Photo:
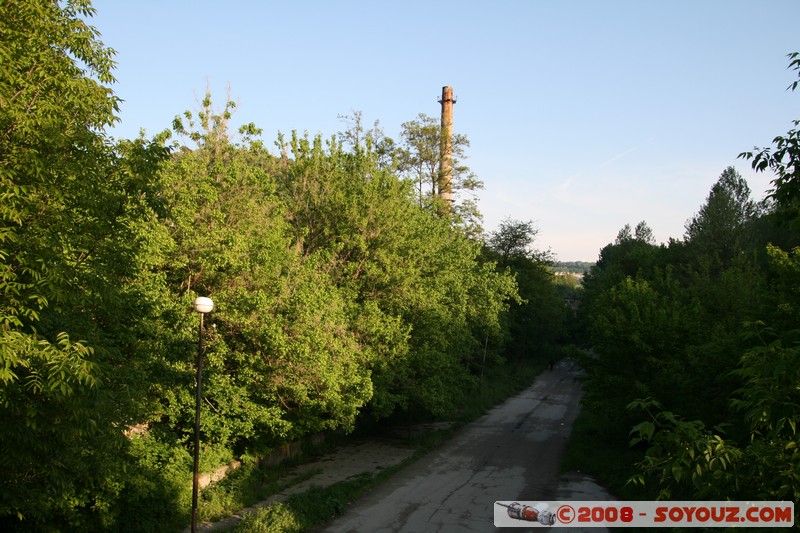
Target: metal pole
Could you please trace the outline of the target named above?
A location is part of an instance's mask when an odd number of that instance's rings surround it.
[[[199,466],[199,450],[200,416],[202,392],[202,364],[203,342],[203,321],[204,313],[200,313],[199,338],[198,344],[197,369],[196,405],[194,435],[194,458],[193,481],[192,513],[191,520],[191,529],[192,533],[196,533],[196,519],[198,504],[198,496],[199,480],[198,476]]]

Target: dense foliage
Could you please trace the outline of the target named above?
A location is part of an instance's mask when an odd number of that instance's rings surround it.
[[[772,170],[776,176],[771,193],[760,203],[753,202],[747,184],[733,167],[724,170],[696,215],[687,222],[684,238],[656,246],[646,225],[623,228],[615,242],[602,249],[598,263],[585,279],[582,324],[591,350],[584,360],[588,370],[586,407],[605,429],[599,437],[620,450],[628,444],[641,452],[637,469],[631,473],[631,483],[649,490],[648,494],[676,499],[797,500],[800,495],[800,454],[798,450],[800,341],[798,288],[800,284],[800,233],[798,229],[798,170],[797,130],[774,139],[774,147],[743,153],[757,171]],[[800,64],[793,53],[790,66],[797,70]]]
[[[74,1],[61,6],[54,2],[13,2],[0,5],[0,223],[0,431],[2,479],[0,493],[0,515],[21,517],[34,522],[63,520],[64,527],[103,527],[123,481],[125,441],[121,430],[141,414],[144,378],[140,366],[147,353],[137,349],[137,329],[150,312],[142,272],[148,269],[157,228],[156,164],[164,154],[163,148],[141,141],[112,143],[100,132],[115,120],[116,100],[105,85],[112,81],[112,54],[98,43],[95,31],[81,20],[92,11],[86,2]],[[92,511],[88,518],[77,518],[74,509]]]
[[[114,141],[105,130],[116,121],[117,101],[109,87],[113,80],[113,52],[101,45],[98,32],[84,21],[94,13],[88,0],[33,0],[0,4],[0,445],[0,527],[33,530],[178,530],[188,522],[198,321],[190,306],[196,295],[212,296],[217,307],[206,319],[201,468],[205,470],[230,460],[252,458],[285,443],[323,430],[351,430],[360,420],[388,418],[398,413],[420,417],[451,416],[480,387],[486,368],[506,363],[506,354],[525,359],[559,336],[563,308],[543,259],[528,252],[511,256],[483,243],[475,203],[466,196],[449,217],[438,213],[431,171],[411,172],[439,161],[438,152],[414,151],[415,140],[440,137],[427,116],[403,125],[403,139],[396,145],[376,128],[365,133],[358,118],[349,130],[330,140],[293,134],[277,139],[278,156],[266,149],[254,124],[229,132],[232,102],[217,111],[208,95],[198,110],[177,116],[171,129],[152,139]],[[460,162],[456,168],[458,190],[471,191],[481,184]],[[459,160],[468,141],[456,138]]]
[[[500,223],[498,230],[490,234],[487,239],[487,255],[501,267],[514,274],[518,284],[519,299],[510,303],[509,310],[505,317],[507,335],[506,346],[507,356],[514,360],[536,357],[552,357],[552,347],[566,338],[566,326],[570,318],[570,311],[564,303],[564,297],[576,295],[574,289],[564,295],[558,284],[552,271],[552,263],[548,253],[539,251],[532,247],[538,232],[532,222],[507,219]]]

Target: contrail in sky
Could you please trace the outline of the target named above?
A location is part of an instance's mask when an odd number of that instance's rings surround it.
[[[558,187],[560,189],[568,189],[574,179],[581,177],[581,176],[598,170],[606,166],[619,159],[620,159],[637,150],[647,143],[650,140],[648,139],[629,149],[609,159],[586,172],[579,172],[565,179]]]
[[[625,156],[638,149],[649,141],[645,141],[621,153],[602,163],[592,170],[597,170]]]

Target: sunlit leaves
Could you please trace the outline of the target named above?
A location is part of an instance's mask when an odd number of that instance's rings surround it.
[[[0,244],[0,436],[5,474],[0,492],[0,515],[93,529],[109,520],[110,504],[120,486],[115,476],[125,462],[121,426],[136,415],[142,398],[137,358],[144,355],[131,349],[148,314],[147,287],[137,284],[144,268],[155,263],[151,255],[160,243],[154,222],[159,210],[154,169],[164,154],[163,147],[141,140],[113,144],[102,131],[114,121],[118,102],[107,85],[113,81],[113,51],[103,45],[96,30],[83,19],[94,13],[88,1],[30,1],[0,3]],[[94,514],[83,511],[94,505]]]

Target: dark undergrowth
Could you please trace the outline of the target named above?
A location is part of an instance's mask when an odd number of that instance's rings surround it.
[[[634,487],[627,482],[634,471],[634,464],[643,458],[640,450],[627,447],[627,436],[618,434],[614,428],[605,424],[606,417],[593,412],[584,405],[573,426],[569,444],[562,460],[561,471],[577,471],[590,475],[618,498],[624,500],[634,500],[653,499],[644,494],[641,487]]]

